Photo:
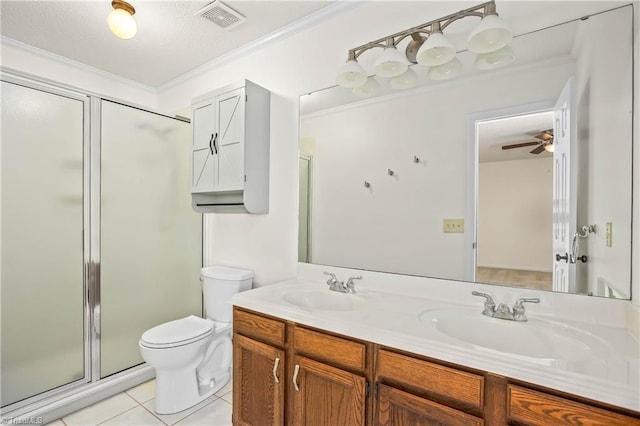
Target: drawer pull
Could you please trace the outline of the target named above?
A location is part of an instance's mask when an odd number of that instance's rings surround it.
[[[277,375],[277,369],[279,365],[280,359],[279,357],[276,357],[274,361],[273,374],[274,379],[276,383],[279,383],[279,379]]]
[[[300,367],[299,365],[295,365],[293,377],[293,384],[296,391],[299,391],[299,388],[297,382],[297,378],[299,371]]]

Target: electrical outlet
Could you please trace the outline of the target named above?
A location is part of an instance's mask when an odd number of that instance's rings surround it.
[[[607,222],[606,225],[606,237],[605,235],[606,241],[606,246],[608,247],[612,247],[612,222]]]
[[[443,219],[443,233],[464,233],[464,219]]]

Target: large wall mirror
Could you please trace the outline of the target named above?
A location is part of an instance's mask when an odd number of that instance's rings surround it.
[[[373,88],[358,90],[335,86],[300,97],[300,198],[299,261],[359,269],[505,285],[626,299],[630,299],[631,273],[633,49],[633,6],[613,3],[575,2],[498,3],[500,16],[513,26],[515,36],[510,45],[515,59],[507,66],[481,71],[474,67],[474,55],[466,50],[458,53],[464,71],[455,79],[435,81],[428,78],[426,66],[413,65],[420,86],[405,90],[391,90],[387,79],[375,77]],[[535,17],[546,17],[535,29]]]

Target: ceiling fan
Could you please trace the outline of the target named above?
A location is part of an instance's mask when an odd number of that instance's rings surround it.
[[[510,149],[526,147],[530,146],[539,145],[529,152],[532,154],[539,154],[546,150],[553,153],[553,129],[549,129],[542,131],[538,134],[532,137],[539,140],[533,141],[525,142],[506,145],[501,146],[502,150],[506,150]]]

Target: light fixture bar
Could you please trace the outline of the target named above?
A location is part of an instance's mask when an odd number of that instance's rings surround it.
[[[396,46],[406,37],[421,33],[429,35],[436,29],[441,31],[454,22],[463,18],[472,16],[482,18],[488,15],[496,14],[495,0],[490,1],[456,12],[446,16],[408,29],[376,40],[348,50],[348,60],[355,60],[363,53],[373,48],[377,47],[384,48],[388,47],[391,39],[392,46]]]

